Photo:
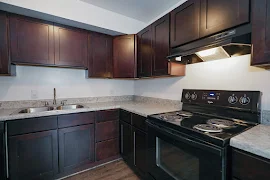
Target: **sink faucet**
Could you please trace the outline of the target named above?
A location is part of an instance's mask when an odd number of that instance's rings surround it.
[[[54,94],[53,105],[56,105],[56,88],[54,88]]]

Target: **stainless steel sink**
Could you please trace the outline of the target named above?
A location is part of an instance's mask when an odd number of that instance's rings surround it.
[[[43,112],[50,111],[54,110],[54,107],[39,107],[35,108],[29,108],[23,109],[16,113],[19,113],[17,114],[26,113],[34,113]]]
[[[85,107],[81,105],[61,105],[63,106],[59,106],[58,105],[57,110],[73,110],[83,108]]]

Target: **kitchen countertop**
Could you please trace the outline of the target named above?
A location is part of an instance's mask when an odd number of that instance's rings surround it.
[[[233,147],[246,151],[251,153],[265,158],[270,159],[270,126],[260,124],[234,137],[230,140],[230,145]]]
[[[0,109],[0,121],[4,121],[20,119],[31,118],[49,116],[67,114],[85,112],[95,111],[120,108],[142,116],[147,117],[148,115],[167,112],[179,110],[176,107],[168,105],[165,106],[158,104],[140,102],[130,101],[127,101],[123,102],[102,102],[98,103],[80,104],[84,106],[84,108],[73,110],[58,110],[43,112],[36,113],[18,114],[13,114],[20,109]]]

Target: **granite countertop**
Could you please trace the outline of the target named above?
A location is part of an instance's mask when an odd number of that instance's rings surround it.
[[[234,137],[230,140],[230,145],[233,147],[246,151],[251,153],[265,158],[270,159],[270,126],[260,124]]]
[[[128,101],[124,101],[126,102],[102,102],[96,103],[80,104],[85,106],[84,107],[84,108],[73,110],[58,110],[43,112],[36,113],[22,114],[15,114],[13,113],[19,110],[18,108],[14,109],[0,109],[0,121],[14,120],[19,119],[31,118],[49,116],[65,114],[66,114],[95,111],[101,110],[112,109],[120,108],[142,116],[147,117],[148,115],[167,112],[179,110],[176,107],[168,105],[164,106],[159,104]]]

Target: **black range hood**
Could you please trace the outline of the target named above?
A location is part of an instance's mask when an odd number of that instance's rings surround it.
[[[171,48],[171,55],[167,57],[169,61],[173,61],[178,62],[184,64],[189,64],[208,61],[227,58],[232,57],[243,55],[251,53],[251,25],[247,24],[236,28],[201,39],[175,48]]]

